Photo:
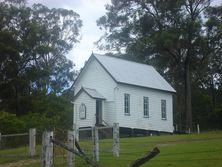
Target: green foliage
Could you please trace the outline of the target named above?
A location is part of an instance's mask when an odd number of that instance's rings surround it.
[[[0,132],[3,134],[8,134],[13,133],[24,132],[25,128],[25,125],[23,121],[22,121],[18,118],[17,118],[15,114],[11,114],[3,111],[0,111]]]
[[[0,112],[0,132],[8,134],[9,133],[27,132],[29,128],[36,128],[41,131],[47,129],[47,130],[56,128],[63,129],[71,129],[72,127],[72,120],[73,114],[72,105],[68,96],[68,95],[57,96],[52,94],[50,94],[46,96],[43,94],[39,94],[38,96],[32,97],[32,103],[30,108],[31,110],[29,113],[23,116],[18,117],[17,118],[15,114],[13,114],[6,112]]]
[[[71,60],[66,59],[66,55],[79,40],[79,33],[82,23],[78,14],[72,10],[62,9],[51,9],[41,4],[35,4],[31,7],[27,6],[25,0],[4,0],[0,2],[0,64],[0,110],[5,111],[1,113],[1,132],[8,133],[15,133],[27,130],[32,127],[39,129],[47,129],[56,127],[63,128],[70,128],[72,121],[72,106],[70,102],[72,98],[64,91],[69,88],[74,79],[75,75],[74,65]],[[15,115],[9,113],[15,113]]]
[[[79,31],[82,25],[82,22],[77,13],[71,10],[63,9],[51,9],[41,4],[35,4],[31,7],[27,7],[24,0],[12,1],[4,0],[0,2],[0,9],[1,13],[0,18],[0,100],[4,101],[0,104],[0,109],[4,109],[5,111],[22,115],[30,112],[33,102],[30,100],[35,100],[34,96],[39,92],[41,92],[45,95],[52,93],[59,95],[66,89],[69,88],[71,82],[73,82],[75,74],[74,65],[71,61],[66,58],[66,55],[79,40]]]
[[[175,116],[175,123],[178,124],[185,120],[187,127],[192,127],[192,115],[194,116],[194,121],[200,120],[199,117],[209,113],[219,107],[215,102],[217,98],[216,94],[222,87],[222,50],[221,35],[222,19],[221,6],[215,7],[210,6],[211,0],[196,1],[192,0],[180,0],[172,1],[152,0],[143,1],[132,0],[128,1],[122,0],[113,0],[106,7],[107,13],[97,21],[97,25],[106,32],[97,43],[99,48],[110,51],[114,50],[119,54],[125,58],[146,63],[154,66],[171,84],[177,91],[175,108],[177,108]],[[192,90],[199,89],[201,93],[196,95]],[[201,106],[205,106],[203,113],[201,112],[202,108]],[[195,108],[192,114],[192,105]],[[201,98],[200,100],[194,98]]]
[[[25,123],[26,127],[35,127],[41,130],[48,129],[58,128],[65,129],[71,129],[72,127],[72,120],[73,114],[72,105],[70,101],[70,98],[68,98],[64,96],[57,96],[53,94],[50,94],[46,96],[44,94],[40,94],[37,96],[33,97],[32,101],[33,101],[30,113],[22,117],[22,119]]]

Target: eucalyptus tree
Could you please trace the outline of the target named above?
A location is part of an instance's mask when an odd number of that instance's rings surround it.
[[[4,106],[3,107],[6,111],[15,109],[18,114],[29,109],[27,104],[31,102],[29,95],[33,95],[39,91],[46,93],[44,94],[53,93],[58,94],[68,87],[74,76],[74,64],[66,58],[67,54],[80,39],[80,30],[82,23],[78,14],[72,10],[58,8],[58,9],[53,8],[51,9],[41,4],[35,4],[31,7],[27,6],[25,0],[18,0],[14,1],[10,0],[4,0],[0,2],[0,51],[1,55],[0,62],[0,97],[3,101]],[[10,109],[10,105],[13,109]]]
[[[195,63],[202,60],[204,58],[202,52],[201,54],[204,33],[202,28],[204,21],[202,15],[204,11],[210,6],[210,0],[177,0],[173,1],[153,0],[112,0],[110,5],[106,5],[107,13],[98,20],[97,23],[100,28],[105,30],[105,33],[97,43],[99,48],[111,51],[115,51],[120,54],[129,56],[128,58],[154,65],[173,85],[177,90],[177,96],[180,102],[179,109],[181,111],[184,107],[186,118],[186,129],[192,128],[192,124],[191,85],[193,73],[195,69]],[[179,115],[182,115],[182,111]]]
[[[222,37],[222,4],[221,6],[211,7],[209,7],[205,13],[205,17],[207,18],[207,21],[205,25],[206,31],[206,54],[208,54],[208,68],[206,73],[205,74],[203,85],[211,89],[213,109],[215,109],[216,98],[215,91],[219,89],[222,89]]]

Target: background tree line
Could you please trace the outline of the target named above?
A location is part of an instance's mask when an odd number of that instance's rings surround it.
[[[97,20],[97,25],[106,32],[96,44],[101,49],[106,50],[109,54],[152,65],[170,82],[177,92],[174,96],[174,123],[179,125],[180,130],[187,130],[193,127],[193,123],[199,123],[203,129],[215,129],[222,128],[222,6],[211,6],[211,0],[176,0],[172,1],[154,0],[112,0],[110,5],[106,6],[107,13]],[[79,40],[80,36],[79,32],[82,25],[79,15],[72,10],[60,9],[51,9],[41,4],[35,4],[30,7],[26,5],[26,0],[1,0],[0,5],[0,129],[2,133],[18,132],[34,126],[42,129],[55,127],[68,128],[72,125],[72,93],[69,88],[75,77],[74,64],[66,58],[67,54]]]
[[[166,78],[177,91],[174,97],[174,123],[179,125],[180,129],[187,130],[193,127],[193,123],[199,123],[204,128],[222,128],[222,3],[218,6],[211,6],[211,0],[176,0],[172,1],[156,0],[111,0],[111,4],[106,6],[107,13],[97,20],[97,25],[106,32],[97,43],[100,49],[108,50],[112,54],[128,59],[141,62],[152,65]]]
[[[55,126],[60,127],[70,127],[72,124],[72,116],[71,93],[68,89],[73,81],[75,76],[74,64],[66,58],[66,55],[79,40],[79,31],[82,25],[79,15],[72,10],[60,9],[51,9],[41,4],[35,4],[29,8],[24,0],[4,0],[0,2],[0,101],[0,131],[9,133],[23,130],[30,127],[50,128]]]

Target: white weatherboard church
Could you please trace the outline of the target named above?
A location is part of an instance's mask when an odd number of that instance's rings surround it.
[[[74,124],[79,128],[88,127],[113,125],[113,123],[119,123],[119,126],[123,128],[129,128],[167,132],[173,132],[173,103],[172,96],[175,91],[159,73],[151,66],[113,57],[95,54],[93,53],[78,76],[74,83]]]

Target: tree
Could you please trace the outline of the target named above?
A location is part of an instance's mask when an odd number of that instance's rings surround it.
[[[184,104],[184,108],[186,115],[186,129],[192,129],[192,115],[191,92],[191,80],[196,67],[195,65],[198,61],[202,62],[204,58],[202,52],[201,47],[203,44],[203,34],[202,29],[203,23],[202,14],[210,4],[210,0],[178,0],[174,1],[150,0],[143,0],[139,1],[133,0],[111,0],[112,4],[106,6],[107,13],[98,20],[97,23],[100,28],[104,28],[106,32],[102,38],[97,42],[100,48],[105,49],[114,50],[123,55],[127,55],[131,59],[144,62],[155,66],[176,89],[178,98],[181,104]]]
[[[33,95],[37,95],[39,91],[44,93],[45,95],[50,93],[61,94],[63,90],[69,87],[70,82],[74,80],[74,64],[66,58],[66,55],[79,40],[79,31],[82,25],[82,21],[79,19],[79,15],[72,10],[60,9],[50,9],[43,5],[39,4],[35,4],[31,7],[26,6],[26,0],[21,0],[13,1],[9,0],[5,0],[0,2],[0,53],[0,97],[2,100],[1,107],[6,111],[14,112],[17,114],[22,114],[29,111],[32,103],[29,96]]]
[[[215,109],[216,103],[216,98],[215,91],[216,89],[220,89],[222,86],[222,46],[222,42],[221,38],[222,32],[222,6],[217,6],[219,7],[210,7],[205,13],[206,18],[208,18],[208,19],[205,25],[206,29],[206,45],[208,57],[208,69],[204,79],[205,86],[210,88],[211,90],[213,109]]]

